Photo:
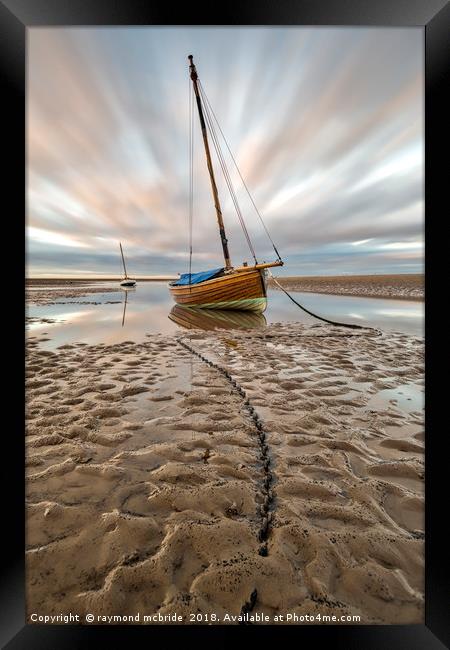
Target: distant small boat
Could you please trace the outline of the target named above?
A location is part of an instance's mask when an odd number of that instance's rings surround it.
[[[193,178],[193,130],[194,98],[197,106],[216,216],[224,260],[224,267],[197,273],[191,273],[191,260],[189,266],[189,273],[181,274],[179,279],[169,283],[169,291],[174,301],[180,305],[205,309],[232,310],[242,310],[261,313],[267,308],[267,269],[271,267],[282,266],[283,262],[266,228],[228,146],[201,84],[191,55],[188,56],[190,63],[189,68],[193,91],[190,98],[190,173],[191,177],[189,210],[190,236],[190,261],[192,257]],[[223,137],[246,190],[278,258],[271,262],[258,263],[236,196],[220,145],[214,121]],[[231,261],[209,146],[208,131],[213,144],[239,220],[255,263],[249,266],[245,261],[241,266],[233,266]]]
[[[186,307],[175,304],[168,316],[176,324],[186,329],[199,329],[204,330],[227,329],[245,329],[262,328],[266,326],[266,320],[263,314],[253,311],[206,309],[195,307]]]
[[[120,282],[120,286],[125,287],[132,287],[136,285],[136,281],[135,280],[128,277],[125,262],[122,246],[120,242],[119,243],[124,271],[124,277],[122,281]]]

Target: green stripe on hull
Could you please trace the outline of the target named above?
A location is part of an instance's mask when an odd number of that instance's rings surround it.
[[[242,299],[200,304],[195,306],[196,308],[213,309],[220,309],[241,310],[257,312],[261,313],[264,312],[267,306],[267,298],[251,298],[249,299]]]

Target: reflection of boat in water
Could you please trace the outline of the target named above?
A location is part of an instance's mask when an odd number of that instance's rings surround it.
[[[200,329],[204,330],[227,329],[244,329],[261,328],[266,326],[266,319],[262,313],[249,311],[231,310],[207,309],[196,307],[187,307],[175,305],[172,309],[168,316],[176,324],[187,329]]]
[[[178,305],[207,309],[252,311],[260,313],[267,308],[267,269],[271,267],[282,266],[283,262],[256,207],[237,165],[200,81],[193,60],[193,56],[189,55],[190,64],[189,69],[192,82],[190,100],[190,197],[189,204],[190,244],[189,273],[182,274],[178,280],[169,283],[169,290],[172,297]],[[197,273],[191,273],[192,244],[193,193],[194,111],[194,97],[197,106],[216,216],[224,260],[224,267]],[[239,206],[236,194],[220,143],[219,133],[221,134],[244,186],[271,242],[277,257],[276,261],[259,263]],[[212,142],[237,215],[254,261],[250,267],[246,261],[241,266],[234,266],[231,261],[222,212],[211,156],[208,132]]]
[[[125,294],[125,299],[123,305],[122,328],[124,325],[126,313],[126,309],[128,300],[128,293],[130,292],[134,292],[136,291],[135,287],[122,286],[122,290]]]

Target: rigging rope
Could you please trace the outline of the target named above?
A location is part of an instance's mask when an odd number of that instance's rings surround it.
[[[222,171],[226,182],[242,229],[251,253],[256,265],[257,261],[254,249],[247,229],[242,215],[235,191],[232,182],[220,145],[209,111],[204,102],[204,104],[206,121]]]
[[[205,119],[223,174],[239,220],[242,229],[251,253],[257,265],[257,260],[253,246],[247,229],[243,217],[226,163],[221,149],[220,144],[208,106],[206,103],[203,91],[201,86],[199,83],[200,92],[203,102]]]
[[[271,273],[270,269],[268,269],[268,273],[277,286],[289,297],[292,302],[293,302],[304,311],[315,318],[336,326],[340,326],[355,329],[376,329],[374,328],[366,327],[356,324],[342,323],[333,321],[317,315],[307,309],[294,299],[287,291],[277,280]]]
[[[281,257],[273,241],[262,217],[256,205],[252,195],[241,173],[234,156],[222,130],[219,122],[212,107],[201,83],[199,79],[199,85],[203,96],[205,105],[211,113],[215,121],[224,141],[233,162],[246,191],[266,233],[270,241],[279,260],[281,260]]]

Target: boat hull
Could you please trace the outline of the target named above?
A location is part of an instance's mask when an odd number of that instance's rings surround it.
[[[210,309],[251,311],[261,313],[265,311],[267,304],[266,285],[264,271],[256,270],[232,273],[193,285],[169,286],[169,290],[175,302],[180,305],[184,306]]]

